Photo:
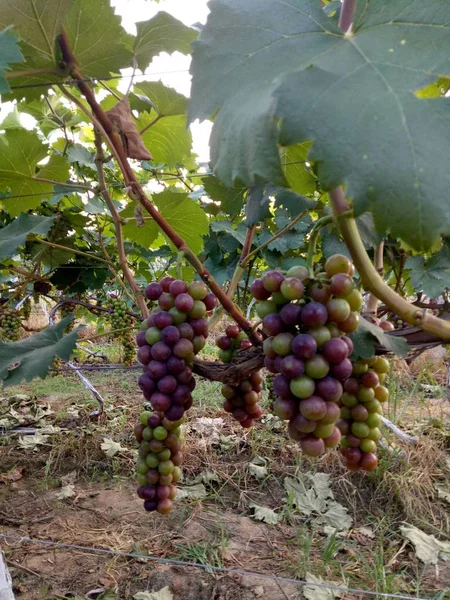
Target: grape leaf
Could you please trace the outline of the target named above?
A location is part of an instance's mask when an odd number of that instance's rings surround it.
[[[184,114],[170,116],[164,117],[152,124],[147,131],[142,134],[142,140],[153,156],[153,163],[159,163],[166,164],[171,167],[186,163],[186,158],[191,156],[192,138],[190,131],[186,129],[185,116]],[[140,117],[137,122],[138,129],[141,130],[152,123],[154,117],[145,112],[145,116]]]
[[[450,40],[447,1],[431,0],[420,3],[409,0],[361,1],[353,35],[345,36],[315,0],[293,0],[289,2],[266,0],[214,0],[206,24],[194,46],[192,66],[193,82],[188,121],[215,116],[211,140],[211,160],[215,171],[227,186],[238,180],[250,186],[260,179],[283,183],[284,179],[280,163],[278,145],[289,146],[313,139],[309,160],[317,161],[319,178],[324,189],[332,189],[343,182],[358,214],[371,210],[377,229],[389,230],[418,250],[429,248],[440,234],[450,233],[450,204],[442,201],[450,186],[450,171],[445,163],[450,151],[450,98],[420,99],[414,93],[428,82],[450,74]]]
[[[412,285],[417,292],[423,292],[430,298],[435,298],[439,296],[444,292],[446,288],[450,288],[450,249],[445,247],[426,261],[424,256],[418,255],[409,257],[405,264],[405,268],[410,270],[410,277]]]
[[[134,219],[135,215],[135,209],[136,205],[133,203],[129,203],[126,207],[120,214],[120,218],[132,218],[133,220],[126,223],[122,226],[123,234],[125,239],[137,243],[144,248],[150,248],[153,242],[157,239],[159,231],[155,221],[145,221],[143,227],[138,227]]]
[[[153,107],[160,116],[170,116],[184,114],[186,113],[188,100],[186,96],[182,95],[172,88],[166,86],[160,81],[154,82],[142,82],[136,85],[134,94],[141,100]]]
[[[162,52],[173,53],[177,51],[186,54],[190,54],[190,43],[197,38],[197,31],[185,25],[180,21],[171,15],[163,11],[161,11],[149,20],[136,23],[137,31],[137,35],[134,41],[134,51],[137,58],[138,67],[142,70],[146,69],[154,57]]]
[[[11,343],[0,342],[0,379],[5,387],[19,384],[24,380],[28,382],[37,377],[45,378],[55,356],[64,360],[68,360],[76,346],[79,328],[64,336],[64,329],[73,319],[75,315],[68,315],[57,324],[49,327],[30,337]]]
[[[56,217],[48,217],[36,215],[29,215],[21,214],[18,218],[14,219],[10,224],[0,230],[0,255],[4,258],[13,256],[17,249],[25,244],[27,238],[30,234],[41,235],[45,235],[51,227]]]
[[[246,199],[246,216],[245,223],[247,227],[250,227],[264,221],[270,216],[270,196],[265,193],[264,184],[258,184],[250,189]]]
[[[354,344],[354,355],[358,357],[369,358],[375,355],[375,344],[377,343],[385,347],[388,351],[396,354],[400,356],[406,356],[409,350],[409,346],[405,338],[388,335],[379,327],[365,319],[361,317],[358,329],[353,333],[349,335]]]
[[[245,232],[240,229],[235,229],[232,224],[228,221],[213,221],[210,225],[212,232],[224,232],[228,235],[236,239],[240,244],[244,244],[245,238]]]
[[[37,176],[41,178],[55,180],[67,180],[69,170],[67,162],[62,155],[52,155],[49,162],[36,173],[37,163],[47,156],[48,146],[43,145],[37,134],[33,131],[28,131],[24,129],[9,129],[0,138],[0,185],[2,192],[10,187],[12,196],[26,194],[26,197],[3,200],[5,208],[10,215],[14,216],[38,206],[42,201],[43,196],[47,193],[51,195],[53,188],[52,183],[46,183],[33,179]]]
[[[288,184],[291,189],[299,194],[313,194],[316,188],[316,182],[315,177],[306,164],[307,157],[310,143],[301,143],[282,150],[281,157],[281,161],[285,177]]]
[[[238,187],[228,188],[223,185],[221,181],[213,176],[208,176],[202,179],[202,181],[205,191],[212,200],[216,202],[220,202],[220,207],[222,212],[232,217],[236,216],[242,208],[244,203],[244,194],[247,188]]]
[[[7,81],[4,77],[6,71],[10,69],[10,63],[19,63],[23,61],[23,57],[20,51],[16,38],[11,33],[8,27],[1,31],[0,32],[0,94],[2,94],[9,91],[9,85]]]

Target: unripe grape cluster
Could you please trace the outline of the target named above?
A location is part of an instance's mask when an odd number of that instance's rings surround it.
[[[76,308],[76,305],[70,302],[65,302],[65,303],[61,305],[60,310],[61,319],[65,318],[65,317],[74,313]],[[65,328],[65,333],[67,333],[71,332],[74,328],[75,323],[73,318]]]
[[[12,342],[20,340],[21,334],[20,330],[21,326],[21,319],[20,312],[15,309],[11,307],[3,310],[0,314],[0,323],[1,333],[3,340]]]
[[[308,456],[320,456],[328,448],[336,447],[342,437],[336,424],[340,417],[340,402],[343,391],[343,383],[352,373],[352,363],[349,358],[353,350],[353,343],[345,334],[355,332],[359,322],[359,313],[364,299],[353,283],[354,267],[344,255],[334,255],[325,262],[325,270],[312,277],[308,269],[302,266],[293,267],[285,274],[275,270],[267,271],[261,278],[254,281],[251,287],[252,294],[259,301],[255,310],[262,320],[264,333],[268,336],[264,341],[265,367],[274,374],[273,389],[275,396],[273,411],[279,418],[289,421],[288,430],[290,437],[299,442],[302,449]]]
[[[27,297],[24,302],[21,309],[22,314],[24,319],[27,320],[30,318],[32,308],[31,299],[30,297]]]
[[[380,427],[382,420],[382,406],[389,398],[389,391],[383,384],[389,369],[389,362],[384,358],[380,356],[367,360],[359,360],[354,363],[352,376],[344,382],[344,392],[341,399],[341,420],[337,423],[342,435],[341,450],[347,468],[352,471],[364,470],[369,471],[375,470],[378,464],[377,451],[377,443],[381,437]]]
[[[130,330],[133,326],[133,318],[128,313],[128,308],[126,302],[121,298],[114,296],[107,297],[106,306],[110,311],[109,319],[112,330],[122,329],[125,331],[119,332],[117,336],[122,346],[123,351],[122,362],[126,365],[133,365],[135,358],[135,348],[133,340],[133,336]]]
[[[225,334],[217,338],[216,343],[219,349],[218,357],[221,362],[225,363],[229,363],[237,350],[244,350],[248,349],[252,346],[252,342],[248,338],[247,334],[236,324],[231,324],[226,327]]]
[[[169,430],[177,428],[183,419],[185,413],[192,405],[192,392],[195,387],[195,380],[192,373],[192,365],[195,357],[204,347],[208,333],[207,313],[215,308],[217,301],[214,295],[210,293],[204,283],[196,281],[189,284],[181,280],[166,276],[159,282],[153,282],[145,288],[146,299],[159,304],[143,323],[136,339],[138,347],[137,358],[145,369],[138,382],[144,396],[150,403],[154,412],[148,419],[148,425],[159,442],[164,440],[164,428],[169,440]],[[168,481],[174,470],[181,462],[178,453],[182,450],[178,446],[176,463],[164,457],[174,450],[168,446],[161,450],[164,460],[159,461],[159,473]],[[161,512],[170,512],[169,503],[165,502],[162,507],[153,500],[145,505],[146,510],[157,510]],[[150,485],[156,486],[156,494],[159,499],[158,486],[167,486],[152,475]],[[145,467],[142,459],[138,465],[138,473],[143,476],[152,469],[147,460],[148,471],[144,474]],[[158,418],[162,424],[155,428],[153,424]],[[148,450],[157,454],[159,460],[159,451]],[[160,500],[171,500],[169,496]],[[156,461],[152,457],[151,464]]]

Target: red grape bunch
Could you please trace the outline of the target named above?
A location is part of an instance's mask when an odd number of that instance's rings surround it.
[[[220,361],[224,363],[228,363],[231,361],[236,350],[244,350],[250,348],[252,344],[247,335],[237,324],[231,324],[226,327],[225,335],[221,336],[216,340],[216,344],[219,348],[219,352],[218,356]]]
[[[21,319],[19,311],[11,307],[12,308],[7,308],[0,313],[0,321],[1,335],[2,339],[9,342],[19,341],[21,334],[20,330],[21,326]]]
[[[155,497],[150,501],[146,495],[145,510],[157,510],[162,513],[170,512],[172,492],[166,497],[160,499],[160,494],[166,495],[167,491],[159,492],[160,486],[166,486],[179,479],[178,472],[175,468],[181,463],[181,446],[173,440],[172,430],[176,433],[178,427],[183,421],[185,412],[192,406],[192,392],[195,387],[195,380],[192,373],[192,365],[195,357],[204,347],[208,331],[207,312],[215,308],[217,301],[215,297],[202,282],[195,281],[189,284],[181,280],[166,276],[161,281],[149,284],[145,290],[146,298],[159,304],[144,322],[136,338],[138,349],[137,358],[144,368],[138,382],[145,399],[149,401],[154,412],[146,420],[141,414],[141,425],[151,430],[146,433],[142,432],[142,441],[138,428],[137,438],[140,443],[140,460],[138,464],[139,483],[144,486],[144,490],[139,488],[139,494],[154,495],[143,483],[145,475],[149,486],[153,486],[159,503],[155,504]],[[166,438],[171,442],[160,451],[150,448],[147,443],[159,448]],[[158,458],[157,469],[164,479],[157,479],[153,470]],[[159,418],[159,425],[154,425]]]
[[[106,307],[110,309],[109,318],[110,323],[113,330],[120,329],[125,330],[118,333],[118,338],[122,346],[123,351],[122,362],[126,365],[133,365],[135,358],[135,348],[131,331],[133,324],[133,318],[128,313],[128,308],[126,303],[123,299],[113,296],[107,297]],[[130,331],[126,329],[130,327]]]
[[[382,420],[382,404],[389,399],[389,390],[382,384],[385,380],[389,365],[388,361],[384,358],[379,356],[368,360],[359,360],[354,363],[352,376],[344,382],[344,392],[341,399],[341,418],[337,425],[342,434],[341,451],[348,469],[352,471],[364,470],[369,471],[375,470],[378,464],[377,451],[377,443],[381,437],[380,427]]]
[[[275,375],[273,382],[274,401],[273,413],[280,418],[289,421],[288,430],[290,437],[299,442],[302,449],[308,456],[320,456],[328,448],[336,447],[342,437],[336,423],[340,417],[340,402],[343,391],[343,383],[352,373],[352,363],[349,357],[353,350],[353,343],[345,334],[355,332],[359,322],[359,313],[363,300],[353,281],[354,267],[344,255],[334,255],[325,262],[325,271],[311,277],[307,268],[300,266],[293,267],[285,274],[275,270],[267,271],[261,278],[254,281],[251,288],[252,294],[258,301],[256,312],[263,322],[263,330],[267,336],[263,344],[266,368]]]

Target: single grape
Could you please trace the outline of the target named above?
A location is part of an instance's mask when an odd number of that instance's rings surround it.
[[[333,434],[335,427],[334,423],[325,423],[321,421],[317,425],[316,430],[315,428],[314,434],[317,438],[321,438],[323,439],[327,438]]]
[[[207,310],[208,311],[212,311],[217,305],[217,299],[214,295],[214,294],[210,292],[210,293],[207,294],[203,300],[203,302]]]
[[[330,285],[319,282],[315,282],[309,289],[309,295],[313,301],[318,302],[322,304],[326,304],[330,299],[332,295],[331,292]]]
[[[318,327],[310,328],[307,333],[312,336],[316,341],[318,347],[321,348],[331,339],[331,334],[329,329],[325,326],[320,326]]]
[[[173,296],[177,296],[188,291],[188,287],[186,283],[182,280],[178,279],[174,279],[176,280],[172,281],[169,287],[169,291]]]
[[[156,343],[162,339],[162,334],[160,330],[156,327],[151,327],[145,331],[145,339],[147,344],[152,345],[156,344]]]
[[[306,374],[314,379],[320,379],[324,377],[329,373],[330,367],[328,361],[322,355],[318,354],[305,361],[305,368]]]
[[[138,384],[145,396],[148,400],[147,396],[151,396],[151,394],[156,390],[156,385],[153,379],[151,378],[149,372],[144,373],[139,377]]]
[[[281,308],[279,315],[282,321],[287,325],[299,325],[301,322],[301,313],[302,311],[301,306],[292,303],[288,303]]]
[[[161,331],[161,338],[164,343],[169,346],[172,346],[181,338],[179,329],[176,326],[172,325],[165,328]]]
[[[321,455],[325,452],[325,445],[323,439],[317,438],[313,434],[305,436],[300,442],[300,445],[304,453],[308,456],[313,457],[317,457]]]
[[[158,415],[153,413],[148,419],[148,423],[149,427],[155,428],[159,426],[161,423],[161,419]]]
[[[310,358],[316,354],[317,348],[317,342],[311,335],[307,334],[300,334],[295,336],[292,342],[292,351],[295,356],[304,360]]]
[[[317,425],[316,421],[306,419],[302,414],[297,412],[291,421],[292,425],[301,433],[312,433],[315,429]]]
[[[272,300],[265,300],[258,303],[257,302],[256,308],[256,312],[258,316],[260,319],[264,319],[265,316],[271,313],[276,313],[277,311],[277,304]]]
[[[355,312],[351,312],[348,318],[344,321],[339,324],[340,329],[345,333],[352,333],[357,330],[359,326],[360,318],[359,314]]]
[[[274,394],[283,398],[291,398],[291,383],[288,377],[284,375],[280,374],[275,376],[273,380],[273,390]]]
[[[350,307],[348,303],[345,299],[341,298],[333,298],[326,303],[326,309],[328,313],[329,320],[335,322],[340,328],[341,324],[349,318],[351,312]]]
[[[275,336],[281,333],[285,330],[285,325],[280,315],[275,313],[270,314],[265,316],[263,320],[263,330],[270,336]]]
[[[327,401],[325,402],[326,406],[326,414],[321,418],[321,423],[328,424],[335,424],[339,420],[340,416],[340,409],[338,405],[334,402]]]
[[[190,320],[190,324],[194,332],[194,335],[202,335],[206,338],[208,335],[208,321],[204,318],[197,318],[199,319],[194,319]]]
[[[293,418],[297,413],[297,407],[295,401],[288,399],[281,398],[277,398],[273,404],[273,414],[283,420],[289,420]]]
[[[269,270],[264,273],[262,277],[263,286],[267,291],[272,292],[278,292],[282,283],[284,279],[284,275],[278,271],[273,270]]]
[[[177,342],[173,348],[173,352],[174,356],[178,357],[183,359],[189,356],[194,351],[193,345],[191,341],[183,338]]]
[[[318,396],[311,396],[307,398],[302,400],[299,407],[300,412],[306,419],[314,421],[319,421],[326,415],[327,411],[327,407],[326,403],[323,399]]]
[[[312,301],[305,305],[302,310],[302,320],[305,326],[310,327],[317,327],[323,325],[327,322],[328,316],[327,310],[325,306],[317,302]]]
[[[267,290],[264,286],[262,279],[255,279],[251,286],[250,290],[253,297],[258,300],[265,300],[269,298],[271,294],[271,292]]]
[[[280,356],[286,356],[291,353],[292,344],[294,337],[292,334],[285,332],[286,333],[281,333],[277,335],[273,338],[272,346],[274,351]]]
[[[163,377],[167,374],[167,365],[165,361],[153,360],[147,365],[147,371],[148,375],[155,379],[159,379]]]
[[[169,409],[165,411],[166,417],[168,419],[171,421],[177,421],[182,418],[187,408],[188,403],[184,404],[186,405],[177,405],[173,404],[170,409]],[[192,400],[192,398],[189,399]]]
[[[366,408],[362,404],[358,404],[352,408],[351,411],[351,416],[354,420],[355,421],[362,421],[360,422],[366,421],[369,415],[369,414]]]
[[[177,379],[172,375],[167,375],[159,380],[157,385],[160,392],[164,394],[168,395],[172,394],[175,390],[177,386]]]
[[[301,281],[294,277],[290,277],[284,279],[281,283],[280,290],[284,297],[288,300],[297,300],[303,297],[304,291],[304,287]]]
[[[317,395],[321,396],[324,400],[336,402],[339,401],[343,393],[343,386],[335,377],[327,376],[323,378],[316,381],[315,388]]]
[[[290,383],[290,390],[295,397],[302,398],[306,398],[310,397],[314,393],[315,385],[314,380],[304,374],[303,376],[296,378],[292,379]]]
[[[159,341],[153,347],[152,345],[151,354],[154,359],[158,361],[165,361],[171,356],[172,352],[171,348],[164,343],[165,342]]]
[[[361,439],[362,438],[366,438],[369,434],[369,428],[367,424],[363,422],[360,422],[354,421],[351,426],[351,430],[352,434]]]
[[[191,394],[189,389],[186,385],[180,384],[171,395],[172,404],[175,405],[181,406],[185,405],[191,398]]]
[[[334,448],[338,446],[341,440],[341,432],[338,427],[335,426],[331,434],[323,440],[326,448]]]
[[[345,299],[348,303],[352,311],[359,312],[364,304],[364,300],[362,295],[358,290],[354,289],[346,296],[345,295]]]
[[[339,363],[331,366],[331,374],[335,377],[341,381],[344,381],[350,377],[352,373],[352,365],[351,361],[347,358]]]
[[[202,282],[198,281],[193,281],[195,282],[190,283],[188,287],[188,293],[192,296],[194,300],[204,300],[208,294],[208,289],[206,285]]]
[[[289,277],[294,277],[300,280],[300,281],[304,281],[305,279],[309,278],[309,271],[305,266],[299,265],[298,266],[294,266],[290,268],[287,272],[286,276]]]
[[[390,321],[384,320],[380,322],[380,328],[384,330],[385,331],[393,331],[395,328],[393,324]]]
[[[136,343],[138,347],[141,347],[147,344],[146,338],[145,336],[146,330],[140,330],[136,336]]]
[[[383,374],[388,372],[389,370],[389,364],[388,360],[380,356],[379,355],[376,359],[374,366],[373,364],[373,369],[379,374]]]
[[[165,311],[167,311],[175,305],[175,297],[171,294],[167,292],[164,292],[160,297],[158,301],[159,307]]]
[[[345,256],[341,254],[335,254],[328,258],[325,263],[325,272],[329,278],[338,273],[344,273],[349,274],[351,269],[351,263],[349,259]]]
[[[160,392],[155,392],[151,397],[150,402],[154,410],[164,412],[170,408],[172,404],[170,396],[167,395]]]
[[[175,356],[171,356],[168,360],[166,364],[167,371],[168,373],[173,375],[177,375],[183,371],[186,365],[184,360],[179,358]]]
[[[158,283],[154,282],[150,284],[145,288],[145,294],[146,298],[152,301],[157,301],[163,292],[162,286]]]
[[[155,313],[154,312],[153,318],[154,326],[161,330],[168,326],[172,325],[173,321],[173,319],[171,315],[167,312],[163,311],[159,311]]]
[[[378,459],[375,453],[369,452],[367,453],[363,452],[361,459],[360,465],[363,470],[368,471],[372,471],[376,469],[378,465]]]
[[[175,307],[181,312],[186,313],[190,312],[194,308],[195,302],[193,298],[187,293],[182,293],[176,297],[175,302]]]
[[[282,364],[282,373],[289,378],[299,377],[304,374],[305,370],[305,365],[303,361],[299,359],[292,355],[288,355],[283,359]]]
[[[322,351],[323,355],[329,362],[333,364],[337,364],[343,361],[348,357],[349,351],[347,344],[342,339],[338,338],[333,338],[326,342]]]
[[[382,403],[386,402],[389,398],[389,391],[385,386],[379,385],[374,389],[376,399],[380,402]]]
[[[339,297],[345,297],[349,295],[352,291],[354,287],[353,279],[348,274],[344,273],[337,273],[331,277],[330,290],[333,295]]]
[[[232,345],[232,339],[225,335],[221,336],[217,339],[216,344],[220,349],[224,350],[228,350]]]

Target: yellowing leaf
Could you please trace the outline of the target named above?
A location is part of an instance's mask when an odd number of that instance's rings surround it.
[[[253,503],[248,506],[253,509],[253,513],[251,516],[256,520],[263,521],[269,524],[276,524],[281,520],[281,516],[276,513],[271,509],[267,507],[263,507]]]
[[[120,443],[116,442],[109,438],[105,438],[102,443],[101,446],[102,449],[108,457],[112,457],[116,455],[117,453],[122,452],[126,450],[126,448],[122,447]]]
[[[446,561],[450,560],[450,542],[442,542],[435,538],[435,536],[429,535],[412,525],[407,524],[400,527],[403,536],[411,542],[414,546],[417,557],[425,564],[432,564],[436,565],[440,559]]]
[[[307,572],[305,578],[309,585],[303,586],[303,595],[309,600],[334,600],[343,597],[344,593],[344,590],[339,590],[332,587],[326,587],[328,584],[335,585],[339,587],[347,587],[341,583],[339,584],[332,582],[328,582],[321,577]]]
[[[69,498],[70,498],[76,495],[75,489],[73,484],[68,484],[61,488],[60,492],[56,495],[57,499],[62,500]]]

